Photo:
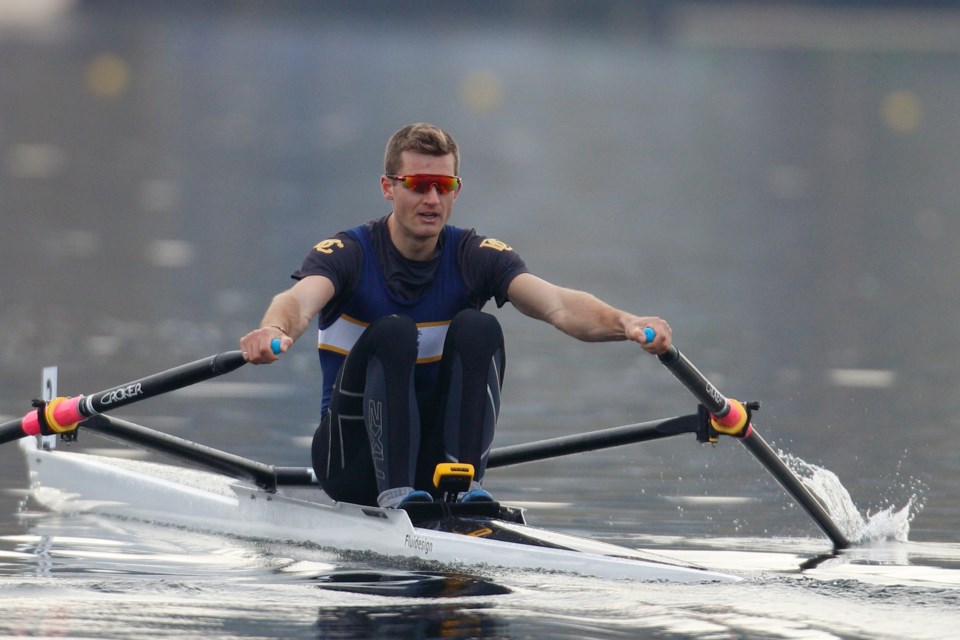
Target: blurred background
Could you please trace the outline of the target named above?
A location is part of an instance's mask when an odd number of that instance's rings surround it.
[[[452,221],[509,243],[539,276],[595,294],[618,307],[669,319],[678,345],[728,396],[765,402],[756,422],[778,446],[837,472],[860,505],[878,508],[920,495],[919,537],[953,537],[958,514],[958,293],[960,222],[960,10],[948,2],[741,2],[518,0],[503,2],[335,2],[2,0],[0,18],[0,416],[21,416],[39,391],[41,366],[60,365],[60,394],[89,392],[235,347],[314,243],[341,229],[388,213],[378,185],[386,139],[408,122],[431,121],[449,130],[461,144],[464,187]],[[507,334],[508,360],[499,445],[691,412],[687,393],[652,359],[622,345],[580,345],[508,308],[497,311]],[[131,412],[146,424],[273,463],[307,464],[309,436],[319,416],[319,369],[309,332],[279,366],[243,369],[222,384],[147,403]],[[771,484],[736,446],[706,462],[688,440],[600,454],[575,472],[563,461],[503,472],[501,491],[569,491],[571,477],[598,476],[596,493],[662,479],[666,491],[737,491],[738,483]],[[23,486],[19,454],[11,446],[0,452],[3,486]]]

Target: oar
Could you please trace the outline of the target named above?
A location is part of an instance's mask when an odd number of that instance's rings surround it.
[[[487,463],[487,468],[495,468],[589,451],[660,439],[685,433],[696,433],[699,439],[705,438],[706,422],[697,414],[676,417],[621,426],[574,435],[560,437],[528,443],[499,447],[491,451]]]
[[[660,360],[691,392],[711,415],[711,423],[716,431],[739,438],[742,443],[807,512],[830,539],[836,549],[846,548],[851,545],[821,503],[763,439],[750,422],[750,414],[740,402],[725,397],[706,378],[677,348],[672,346],[667,352],[658,356]]]
[[[245,362],[241,351],[230,351],[211,356],[89,395],[69,398],[58,398],[46,403],[42,403],[34,410],[25,414],[22,418],[9,421],[0,425],[0,445],[27,435],[33,435],[68,432],[74,429],[80,421],[99,414],[228,373],[241,367]]]
[[[103,414],[82,421],[80,427],[111,438],[117,438],[126,442],[197,464],[212,471],[238,479],[251,480],[266,491],[275,492],[278,485],[295,486],[316,485],[316,477],[311,467],[279,467],[259,462],[175,436],[163,433],[138,424]]]

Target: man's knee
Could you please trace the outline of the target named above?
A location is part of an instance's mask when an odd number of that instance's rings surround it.
[[[495,351],[503,348],[503,333],[500,324],[493,315],[473,309],[468,309],[456,314],[448,330],[448,339],[452,347],[462,352],[467,351],[473,352],[480,351],[486,354],[491,354]]]
[[[418,342],[418,332],[417,327],[413,320],[406,316],[396,315],[390,315],[375,320],[366,330],[370,351],[379,355],[382,360],[390,362],[414,362],[417,356]]]

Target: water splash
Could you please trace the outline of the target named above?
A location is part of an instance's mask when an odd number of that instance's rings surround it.
[[[907,542],[910,528],[910,523],[922,508],[923,500],[919,490],[915,487],[905,506],[899,508],[891,504],[875,512],[867,511],[865,515],[860,512],[847,490],[836,475],[830,470],[808,463],[793,455],[780,452],[780,456],[803,483],[819,500],[848,540],[856,544],[885,541]]]

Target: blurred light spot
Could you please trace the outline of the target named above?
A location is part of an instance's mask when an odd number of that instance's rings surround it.
[[[152,212],[165,212],[174,210],[179,205],[181,198],[181,189],[178,183],[170,180],[155,179],[145,181],[141,184],[139,197],[142,208]]]
[[[477,113],[485,113],[493,110],[500,106],[503,96],[503,91],[499,78],[492,73],[485,71],[476,71],[466,75],[461,82],[460,97],[465,106]]]
[[[89,257],[95,254],[101,248],[101,241],[100,236],[90,231],[82,230],[69,230],[59,234],[62,245],[60,249],[60,253],[68,257],[77,258]]]
[[[886,125],[895,131],[902,133],[908,133],[916,130],[920,125],[922,118],[922,106],[918,97],[910,91],[896,91],[888,94],[884,97],[882,105],[882,117]]]
[[[92,60],[87,66],[86,75],[87,87],[91,94],[102,99],[117,99],[125,93],[129,85],[130,71],[128,64],[123,60],[112,54],[101,54]]]
[[[66,163],[66,156],[60,148],[51,144],[17,144],[10,147],[6,154],[5,163],[8,171],[14,178],[51,178],[61,174]]]
[[[895,372],[889,370],[875,369],[833,369],[828,372],[830,381],[833,385],[841,387],[876,388],[888,388],[892,386],[896,378]]]
[[[297,436],[290,438],[291,443],[299,450],[306,450],[307,448],[312,446],[313,438],[312,434],[307,436]]]
[[[793,165],[781,165],[773,167],[770,171],[769,180],[770,189],[773,195],[778,198],[788,200],[798,199],[805,195],[808,183],[806,170],[801,167]]]
[[[86,350],[91,356],[98,357],[108,357],[116,355],[119,352],[122,340],[116,336],[100,335],[102,336],[89,336],[85,341],[85,346]]]
[[[0,26],[8,26],[21,28],[38,27],[46,26],[68,12],[75,3],[74,0],[3,0],[0,4]]]
[[[155,266],[170,268],[181,268],[186,266],[192,262],[194,257],[194,248],[189,242],[178,240],[156,240],[149,245],[146,258],[149,263]]]

